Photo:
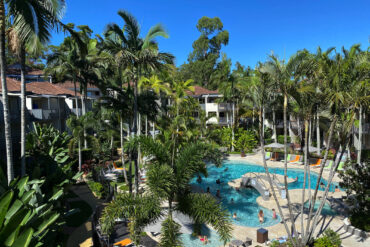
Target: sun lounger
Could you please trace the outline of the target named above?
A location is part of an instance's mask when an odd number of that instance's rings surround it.
[[[331,169],[334,163],[334,161],[333,160],[329,160],[325,163],[329,165],[325,166],[325,169]]]
[[[344,161],[343,161],[341,161],[338,166],[338,170],[340,171],[345,169],[343,167],[345,163]]]
[[[321,165],[322,159],[317,159],[317,162],[314,164],[310,164],[310,166],[312,166],[316,167]]]
[[[271,158],[271,152],[266,152],[265,155],[265,159],[268,160]]]
[[[292,164],[302,164],[301,160],[300,162],[301,155],[296,155],[296,158],[288,163]]]
[[[125,239],[124,239],[120,241],[113,244],[113,246],[120,246],[122,247],[131,245],[132,243],[131,239],[127,238]]]

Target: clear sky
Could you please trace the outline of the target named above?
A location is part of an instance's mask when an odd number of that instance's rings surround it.
[[[66,12],[63,22],[88,25],[98,34],[102,33],[106,24],[114,22],[122,26],[124,21],[116,14],[119,9],[124,9],[130,12],[138,19],[144,35],[153,24],[161,23],[165,26],[170,36],[168,39],[159,38],[160,49],[176,55],[176,64],[179,65],[186,61],[188,55],[192,50],[192,42],[200,36],[196,28],[197,20],[203,16],[213,17],[218,16],[224,24],[224,29],[229,30],[230,38],[228,46],[222,49],[233,62],[238,61],[242,64],[254,67],[258,61],[264,61],[271,50],[282,58],[287,57],[296,51],[305,48],[314,52],[319,45],[324,49],[333,46],[339,48],[343,46],[348,47],[356,43],[362,43],[362,49],[368,49],[370,37],[370,0],[232,0],[80,0],[66,0],[67,4]],[[59,44],[63,39],[63,34],[55,34],[52,40],[52,44]]]

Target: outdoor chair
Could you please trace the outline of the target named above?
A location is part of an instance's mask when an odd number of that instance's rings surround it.
[[[302,155],[296,155],[295,159],[289,162],[291,164],[302,164],[301,160],[300,162],[301,156]]]
[[[265,155],[265,159],[268,160],[271,158],[271,152],[266,152]]]
[[[312,164],[310,164],[310,166],[317,167],[321,165],[322,159],[317,159],[316,163]]]
[[[125,247],[132,246],[132,242],[131,239],[127,238],[125,239],[124,239],[120,241],[113,244],[113,246],[118,246]]]
[[[332,160],[328,160],[326,163],[326,165],[324,169],[331,169],[331,168],[334,163],[334,161]]]
[[[289,162],[293,159],[291,159],[293,155],[289,154],[287,156],[287,162]],[[281,160],[281,162],[285,162],[285,160]]]

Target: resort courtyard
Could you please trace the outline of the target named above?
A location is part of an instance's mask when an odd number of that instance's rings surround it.
[[[206,0],[168,1],[135,1],[7,0],[0,2],[0,246],[13,247],[44,246],[77,247],[201,247],[241,246],[300,247],[370,247],[370,54],[368,33],[370,6],[365,0],[354,1],[216,1]]]

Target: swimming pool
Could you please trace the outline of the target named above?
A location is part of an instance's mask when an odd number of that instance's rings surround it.
[[[206,235],[209,241],[206,245],[208,247],[216,247],[223,246],[223,242],[220,241],[218,234],[214,231],[205,226],[203,226],[201,231],[202,235]],[[198,247],[205,246],[204,243],[199,240],[198,237],[194,236],[190,234],[181,234],[180,238],[184,246],[189,247]]]
[[[325,202],[325,203],[322,209],[321,214],[321,215],[332,216],[338,215],[338,214],[335,210],[331,208],[328,202]],[[314,210],[315,213],[319,207],[321,203],[321,200],[317,200],[315,203]],[[304,205],[307,210],[308,210],[309,206],[309,201],[307,201]]]
[[[211,194],[215,194],[217,190],[220,190],[221,196],[221,204],[232,214],[237,213],[237,219],[232,218],[232,222],[237,225],[252,227],[266,227],[274,225],[280,222],[280,216],[276,219],[272,219],[272,211],[261,206],[255,201],[260,195],[254,188],[243,188],[237,191],[228,185],[229,181],[239,178],[246,173],[257,172],[265,173],[264,167],[253,164],[243,161],[224,161],[222,167],[218,168],[213,165],[208,165],[208,177],[202,176],[202,183],[197,183],[195,177],[191,182],[201,187],[205,192],[209,186]],[[303,188],[303,183],[304,171],[300,169],[288,169],[287,173],[288,177],[293,178],[298,177],[298,181],[289,184],[288,189],[299,189]],[[307,181],[306,188],[315,188],[318,178],[318,174],[311,172],[311,181],[309,187]],[[283,175],[285,170],[282,168],[271,168],[268,170],[272,173]],[[264,214],[264,222],[261,224],[258,219],[258,214],[259,210],[263,210]],[[216,179],[221,179],[222,184],[215,184]],[[335,185],[331,185],[330,191],[334,191]],[[327,186],[327,182],[322,178],[322,182]]]

